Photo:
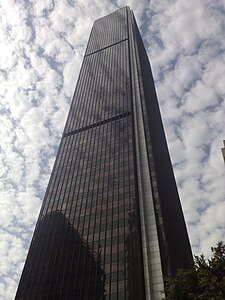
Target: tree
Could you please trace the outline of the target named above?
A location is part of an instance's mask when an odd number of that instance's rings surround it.
[[[165,283],[165,292],[164,292],[166,296],[163,300],[224,300],[225,298],[225,245],[221,240],[216,246],[211,248],[212,256],[208,261],[202,253],[200,256],[194,256],[193,268],[189,269],[179,269],[174,277],[170,277],[166,278]]]

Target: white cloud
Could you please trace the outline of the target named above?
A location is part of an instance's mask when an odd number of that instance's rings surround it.
[[[198,82],[197,82],[195,86],[194,86],[188,94],[187,92],[183,100],[185,104],[185,109],[192,113],[195,113],[202,110],[209,109],[213,106],[218,105],[218,97],[213,89],[208,86],[202,81]]]
[[[223,224],[220,214],[224,213],[225,192],[224,185],[224,168],[220,149],[224,138],[224,88],[222,80],[225,71],[224,54],[224,16],[220,8],[222,1],[191,1],[187,2],[183,1],[153,1],[147,14],[154,16],[151,20],[151,29],[146,35],[147,42],[155,76],[157,80],[157,89],[166,130],[173,160],[175,164],[175,171],[180,187],[181,198],[189,226],[189,231],[192,243],[196,252],[204,251],[209,254],[210,246],[214,244],[220,239],[224,239]],[[214,215],[219,215],[216,222]]]

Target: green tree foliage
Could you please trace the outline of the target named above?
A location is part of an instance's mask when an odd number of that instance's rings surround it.
[[[211,248],[212,253],[212,257],[210,259],[206,259],[203,254],[199,256],[194,256],[194,261],[193,268],[189,269],[180,269],[174,277],[166,278],[165,283],[165,300],[225,300],[225,244],[222,242],[218,242],[217,246]]]

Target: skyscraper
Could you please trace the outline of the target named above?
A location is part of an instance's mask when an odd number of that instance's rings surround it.
[[[173,275],[178,267],[189,267],[192,261],[191,250],[167,146],[159,109],[149,62],[132,12],[128,6],[96,21],[93,26],[58,152],[34,234],[15,299],[108,299],[113,300],[134,299],[162,299],[163,275]]]

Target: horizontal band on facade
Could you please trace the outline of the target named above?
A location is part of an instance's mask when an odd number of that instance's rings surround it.
[[[86,130],[97,127],[104,124],[117,120],[122,118],[127,117],[132,114],[130,113],[132,112],[124,112],[126,113],[122,113],[113,117],[109,118],[108,119],[97,122],[90,125],[88,125],[84,127],[71,131],[64,134],[63,137],[67,137],[77,133],[79,133]]]
[[[86,54],[85,57],[87,57],[91,55],[106,49],[110,47],[114,46],[127,40],[129,39],[127,38],[122,40],[121,40],[113,44],[110,44],[110,45],[95,51],[91,53]]]

